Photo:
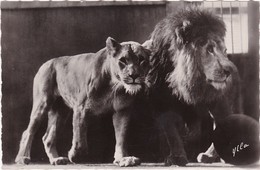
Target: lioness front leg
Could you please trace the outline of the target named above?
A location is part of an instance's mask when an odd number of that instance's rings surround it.
[[[125,142],[126,132],[128,127],[129,121],[129,115],[122,113],[115,113],[113,116],[113,122],[115,133],[116,142],[115,149],[114,157],[114,161],[113,163],[122,167],[140,165],[141,162],[139,158],[133,156],[129,156],[126,147],[126,140]]]
[[[44,144],[45,151],[49,159],[51,165],[64,165],[68,163],[69,163],[69,159],[65,157],[59,157],[57,152],[56,145],[57,133],[57,129],[58,129],[60,124],[61,118],[58,112],[55,112],[54,110],[50,110],[48,114],[48,125],[47,130],[44,136],[43,136],[42,140]]]
[[[84,109],[79,108],[75,108],[73,114],[73,131],[72,146],[69,152],[68,153],[69,160],[72,162],[77,162],[82,160],[83,159],[78,157],[87,151],[87,128],[86,117],[87,111]]]

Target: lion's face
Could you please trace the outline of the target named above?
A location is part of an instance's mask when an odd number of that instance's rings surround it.
[[[188,44],[184,45],[180,50],[175,50],[174,63],[174,71],[170,75],[167,80],[169,82],[169,86],[173,89],[173,92],[182,98],[188,103],[209,102],[213,100],[226,94],[226,93],[232,86],[233,81],[233,77],[237,72],[235,65],[227,58],[226,47],[223,38],[213,33],[206,36],[196,39]]]
[[[120,86],[125,88],[126,92],[130,94],[135,94],[141,90],[143,86],[147,86],[147,78],[146,78],[149,68],[149,59],[150,51],[145,49],[139,44],[135,42],[127,42],[119,44],[115,40],[111,39],[107,41],[107,49],[108,53],[113,57],[109,58],[111,59],[111,67],[113,67],[112,76],[114,76],[114,81],[116,84],[116,88],[120,87]]]
[[[232,82],[232,74],[235,70],[234,71],[235,67],[234,64],[227,58],[227,54],[226,52],[227,50],[223,39],[219,37],[209,37],[209,38],[206,42],[201,48],[201,62],[202,70],[205,76],[205,79],[206,83],[212,86],[217,90],[224,90],[229,87]]]

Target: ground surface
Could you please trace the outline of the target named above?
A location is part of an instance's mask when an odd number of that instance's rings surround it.
[[[227,164],[220,163],[208,164],[194,163],[190,163],[185,167],[174,167],[176,166],[166,167],[162,165],[164,164],[152,163],[143,163],[139,166],[135,167],[131,167],[123,168],[115,166],[112,164],[76,164],[62,165],[56,166],[45,164],[40,164],[20,165],[3,165],[2,168],[4,170],[9,170],[13,169],[18,170],[37,169],[46,170],[51,169],[60,170],[64,169],[68,170],[87,169],[134,169],[163,169],[190,170],[214,170],[229,169],[233,170],[237,169],[246,170],[250,170],[259,169],[260,167],[260,162],[257,162],[259,163],[253,165],[247,166],[234,166]]]

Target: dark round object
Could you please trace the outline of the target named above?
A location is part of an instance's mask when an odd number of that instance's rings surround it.
[[[219,123],[214,131],[213,136],[213,142],[216,150],[220,157],[227,163],[238,165],[244,165],[251,164],[259,160],[259,152],[260,148],[259,139],[259,126],[258,122],[254,119],[245,115],[235,114],[227,117],[223,122]]]

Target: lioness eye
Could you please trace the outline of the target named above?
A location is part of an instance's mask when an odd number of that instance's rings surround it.
[[[225,47],[224,51],[225,55],[227,53],[227,49]]]
[[[123,57],[119,59],[119,62],[125,65],[127,64],[127,62],[125,58]]]
[[[146,60],[142,60],[144,61],[140,62],[140,66],[145,67],[147,66],[148,62]]]
[[[127,63],[126,59],[123,57],[119,59],[119,65],[120,69],[122,69],[126,67]]]
[[[144,57],[143,56],[139,56],[139,63],[142,63],[144,61]]]
[[[207,48],[207,50],[209,53],[213,53],[214,52],[214,48],[213,45],[209,45]]]

